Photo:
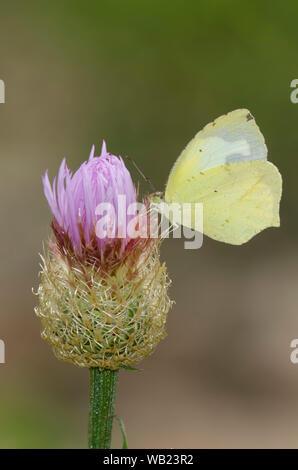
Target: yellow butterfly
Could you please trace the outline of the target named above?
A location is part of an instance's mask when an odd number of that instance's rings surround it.
[[[243,244],[264,229],[271,226],[276,227],[280,226],[279,213],[279,206],[282,188],[282,178],[277,168],[271,163],[267,161],[267,148],[263,136],[250,112],[246,109],[239,109],[220,117],[207,125],[192,139],[176,161],[170,173],[166,187],[164,198],[166,203],[203,203],[203,231],[207,236],[220,241],[237,245]],[[192,221],[189,228],[194,228]]]

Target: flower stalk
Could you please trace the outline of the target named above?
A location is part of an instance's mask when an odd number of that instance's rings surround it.
[[[118,380],[118,370],[110,370],[106,369],[101,371],[96,367],[89,368],[90,374],[90,392],[89,415],[89,449],[109,449],[111,444],[112,426],[113,424],[115,400]]]

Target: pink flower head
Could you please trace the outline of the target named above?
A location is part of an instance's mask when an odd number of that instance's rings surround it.
[[[127,215],[127,209],[130,204],[136,203],[136,190],[129,173],[121,157],[117,157],[107,152],[105,142],[103,142],[101,154],[99,157],[94,156],[94,146],[92,147],[89,160],[84,162],[74,174],[67,168],[65,157],[62,162],[58,174],[51,186],[47,170],[42,178],[43,182],[44,192],[54,217],[53,227],[57,239],[68,239],[74,252],[80,255],[84,249],[92,246],[93,251],[103,252],[107,245],[118,239],[119,235],[127,225],[134,214]],[[109,203],[114,210],[107,214],[108,225],[112,225],[114,237],[96,237],[96,225],[98,218],[98,206],[103,203]],[[123,251],[129,242],[128,236],[123,236],[121,240],[121,251]],[[124,205],[119,206],[119,196],[123,196]]]

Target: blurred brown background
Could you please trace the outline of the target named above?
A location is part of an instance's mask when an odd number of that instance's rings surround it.
[[[266,138],[270,158],[280,169],[284,179],[284,193],[281,210],[282,228],[266,230],[246,245],[239,247],[228,246],[205,238],[202,250],[184,251],[182,241],[167,240],[162,253],[172,279],[171,295],[176,303],[168,317],[168,335],[151,358],[141,364],[141,372],[121,372],[116,410],[125,422],[130,448],[298,447],[298,366],[290,362],[290,341],[298,336],[298,256],[297,237],[298,105],[290,102],[290,81],[298,76],[298,55],[297,2],[267,2],[147,0],[81,1],[13,1],[1,3],[0,30],[0,77],[6,84],[6,104],[0,104],[1,280],[0,338],[6,343],[6,364],[0,366],[0,447],[87,447],[88,372],[56,360],[47,344],[40,339],[40,324],[33,311],[36,299],[30,291],[38,285],[38,255],[49,232],[50,212],[42,192],[41,175],[47,167],[52,178],[56,173],[62,157],[66,155],[69,166],[74,170],[87,157],[93,142],[99,151],[103,137],[112,153],[132,156],[157,188],[163,189],[171,166],[187,142],[205,124],[219,115],[240,107],[247,107],[255,116]],[[120,433],[115,423],[113,447],[122,446]]]

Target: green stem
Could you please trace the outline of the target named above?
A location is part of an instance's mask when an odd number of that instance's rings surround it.
[[[110,449],[112,428],[114,413],[114,407],[118,377],[118,371],[106,370],[101,371],[97,368],[90,368],[90,393],[89,416],[89,448],[98,449]]]

